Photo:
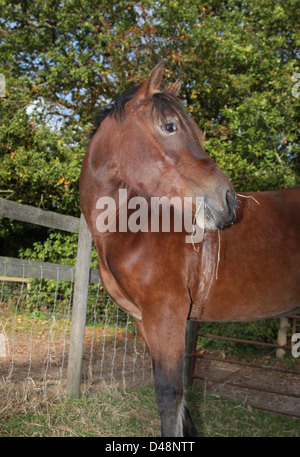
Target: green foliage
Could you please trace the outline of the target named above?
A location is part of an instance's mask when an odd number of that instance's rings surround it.
[[[292,0],[251,0],[219,2],[215,0],[173,0],[166,2],[157,1],[55,0],[15,0],[8,2],[0,1],[0,71],[6,78],[6,98],[0,98],[0,196],[77,217],[80,213],[78,182],[82,161],[88,142],[88,135],[97,109],[134,83],[143,80],[153,66],[164,57],[166,61],[165,84],[169,84],[182,74],[184,82],[180,96],[205,133],[207,151],[229,177],[238,191],[261,190],[289,187],[298,184],[300,168],[298,98],[292,95],[293,75],[300,72],[297,57],[299,53],[299,37],[298,4]],[[16,256],[20,245],[24,257],[59,263],[75,263],[76,237],[32,227],[24,235],[24,226],[16,221],[1,220],[0,236],[3,240],[2,250]]]
[[[21,249],[19,253],[20,258],[23,258],[45,262],[58,263],[66,265],[75,265],[76,261],[77,246],[78,240],[78,234],[67,234],[58,231],[50,233],[47,239],[44,243],[40,242],[34,242],[32,249]]]
[[[211,0],[203,2],[182,0],[162,2],[148,0],[138,3],[132,1],[74,0],[67,1],[35,0],[31,2],[22,0],[2,3],[0,18],[0,71],[6,77],[6,98],[0,98],[0,113],[1,195],[22,202],[68,214],[79,215],[78,180],[82,160],[88,141],[87,135],[98,107],[135,82],[144,79],[155,63],[162,58],[166,59],[166,85],[182,74],[184,81],[181,97],[206,134],[208,151],[230,177],[239,190],[260,190],[292,186],[299,181],[299,140],[298,115],[299,100],[292,95],[292,76],[299,71],[297,56],[299,49],[299,24],[297,20],[297,3],[292,1],[267,0],[262,7],[260,0],[229,1],[224,4]]]
[[[71,0],[67,2],[47,0],[35,0],[31,2],[21,1],[1,2],[0,25],[0,72],[6,77],[6,98],[0,98],[0,155],[1,159],[0,182],[0,196],[65,214],[80,216],[78,182],[82,161],[88,142],[88,134],[100,103],[105,103],[149,70],[155,60],[147,57],[147,53],[151,48],[146,37],[152,33],[148,22],[142,19],[143,6],[135,8],[135,1],[122,1]],[[24,230],[21,224],[2,219],[0,237],[4,239],[2,249],[3,253],[16,256]],[[137,74],[136,56],[144,51],[144,56]],[[30,236],[33,241],[39,230],[32,227]],[[46,239],[47,234],[40,232],[41,238]]]
[[[71,298],[73,291],[73,285],[66,281],[32,279],[30,282],[30,292],[23,303],[23,308],[28,314],[33,314],[37,317],[44,313],[50,313],[55,311],[57,315],[61,314],[65,318],[72,302]],[[44,262],[58,263],[66,265],[75,265],[77,248],[78,234],[67,235],[60,232],[55,233],[50,233],[49,237],[44,243],[40,242],[34,242],[32,248],[20,249],[19,257],[31,260],[36,260]]]
[[[277,344],[277,340],[279,325],[279,319],[270,319],[268,320],[262,320],[256,323],[254,322],[234,322],[218,323],[199,323],[199,332],[206,334],[215,335],[224,337],[241,339],[245,340]],[[198,339],[198,346],[199,350],[207,349],[210,351],[218,353],[224,353],[228,356],[248,356],[250,357],[254,355],[275,354],[274,348],[263,348],[259,346],[248,344],[241,344],[231,341],[221,340],[200,336]]]
[[[297,3],[290,0],[285,2],[270,0],[264,2],[263,7],[259,0],[229,1],[223,4],[214,0],[202,2],[179,0],[160,5],[161,9],[157,13],[159,32],[169,37],[164,46],[165,55],[172,59],[175,71],[183,73],[184,79],[183,95],[191,112],[205,131],[207,139],[206,149],[232,180],[238,190],[264,190],[292,186],[299,182],[299,131],[298,118],[299,100],[292,95],[292,76],[300,70],[297,55],[299,51],[299,24],[297,20]]]
[[[65,318],[70,309],[72,303],[73,283],[59,280],[59,270],[58,272],[58,280],[41,279],[32,279],[30,282],[30,291],[22,305],[25,313],[33,314],[37,317],[44,314],[54,313]],[[32,260],[75,266],[76,260],[78,238],[77,234],[66,235],[65,233],[57,231],[50,234],[45,242],[33,242],[33,248],[21,249],[19,253],[20,257]],[[94,284],[90,284],[89,289],[87,309],[87,324],[93,324],[97,315],[97,322],[112,324],[116,323],[115,310],[115,306],[112,301],[107,295],[102,286]],[[92,249],[91,268],[98,268],[98,260],[95,248]],[[126,317],[121,312],[119,322],[126,322]]]

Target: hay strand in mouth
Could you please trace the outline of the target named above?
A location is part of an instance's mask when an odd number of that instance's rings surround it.
[[[218,271],[220,260],[220,247],[221,243],[220,236],[220,231],[218,228],[218,249],[217,258],[216,275],[216,280],[218,280]]]
[[[193,247],[193,249],[197,252],[199,252],[199,246],[196,248],[195,244],[193,239],[196,232],[197,218],[198,215],[202,206],[202,205],[203,204],[199,205],[194,216],[192,225],[193,229],[193,231],[191,235],[191,239]],[[204,207],[206,206],[204,203]],[[204,231],[204,228],[203,229]]]
[[[237,196],[244,198],[251,199],[255,201],[259,206],[260,204],[253,196],[249,195],[244,195],[237,193]]]

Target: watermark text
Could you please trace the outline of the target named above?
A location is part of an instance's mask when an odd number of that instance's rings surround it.
[[[133,233],[142,232],[150,232],[154,233],[161,232],[170,233],[171,231],[176,232],[186,232],[186,243],[198,243],[203,240],[204,228],[205,224],[204,220],[205,216],[204,210],[205,206],[203,197],[185,197],[183,200],[179,197],[174,197],[170,199],[166,197],[151,197],[150,203],[146,198],[139,196],[133,197],[128,199],[127,189],[120,189],[117,201],[114,198],[107,196],[99,198],[96,203],[96,209],[101,211],[96,219],[96,228],[100,233],[113,232],[129,232]]]
[[[293,97],[294,97],[298,98],[300,94],[300,89],[299,91],[300,85],[300,73],[295,73],[292,77],[292,81],[293,81],[297,83],[293,85],[292,89],[292,93]],[[299,82],[296,82],[297,80]]]
[[[296,333],[292,335],[292,342],[296,343],[292,346],[292,353],[293,357],[297,358],[300,357],[300,333]]]

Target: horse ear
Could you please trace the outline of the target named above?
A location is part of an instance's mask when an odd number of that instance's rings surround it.
[[[148,80],[148,90],[149,94],[147,95],[151,95],[154,92],[159,89],[163,75],[164,69],[164,60],[161,60],[154,68],[152,71]]]
[[[182,83],[182,78],[180,77],[174,84],[167,89],[166,88],[166,92],[174,94],[176,96],[177,96],[180,90]]]
[[[158,91],[162,78],[164,70],[164,61],[162,60],[155,66],[151,73],[149,77],[141,86],[136,93],[132,99],[133,104],[136,105],[142,100],[150,96],[154,93]]]

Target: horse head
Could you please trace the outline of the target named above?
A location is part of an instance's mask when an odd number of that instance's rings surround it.
[[[171,198],[178,197],[183,201],[185,197],[192,197],[194,202],[198,196],[204,203],[204,228],[211,230],[220,229],[234,221],[237,200],[235,192],[229,180],[203,149],[203,134],[176,96],[180,88],[181,79],[177,80],[172,86],[165,90],[160,89],[164,68],[164,61],[156,65],[145,82],[133,89],[131,93],[116,101],[106,113],[90,144],[88,152],[89,167],[99,187],[99,192],[113,194],[115,189],[124,188],[131,190],[134,194],[149,198],[153,196]],[[195,215],[198,206],[194,205],[193,210]]]

